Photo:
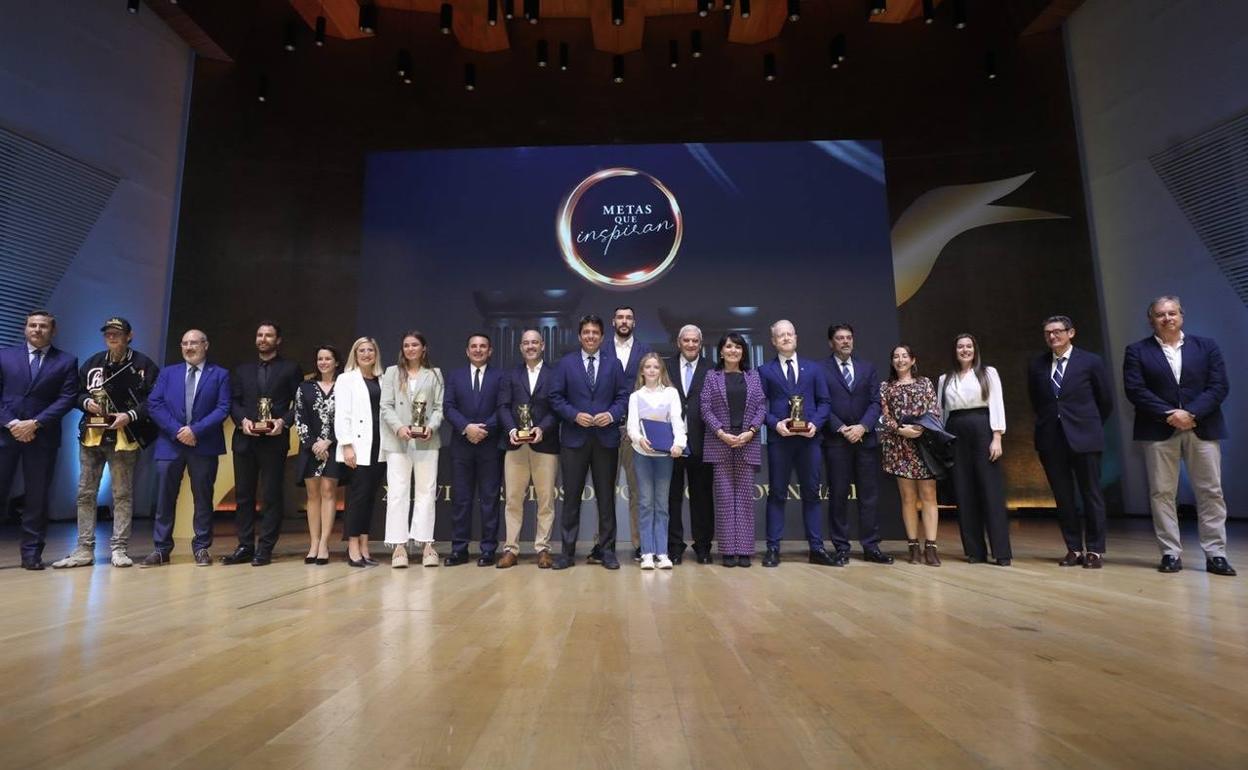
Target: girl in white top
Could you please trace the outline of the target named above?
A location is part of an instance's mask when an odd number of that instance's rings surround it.
[[[628,409],[627,431],[635,453],[634,466],[638,482],[639,522],[643,570],[671,569],[673,565],[667,552],[668,527],[669,523],[668,498],[674,458],[682,456],[687,440],[679,393],[671,384],[659,354],[651,352],[642,357],[639,363],[636,390],[631,394]],[[671,424],[672,444],[669,451],[657,451],[647,439],[644,420]]]
[[[954,444],[955,464],[952,472],[959,513],[959,522],[965,555],[970,563],[987,562],[989,544],[992,556],[1000,566],[1009,566],[1012,560],[1002,469],[998,461],[1002,454],[1002,436],[1006,428],[1001,380],[995,368],[982,365],[979,347],[973,335],[962,334],[955,337],[952,368],[939,379],[937,390],[947,430],[959,438]]]

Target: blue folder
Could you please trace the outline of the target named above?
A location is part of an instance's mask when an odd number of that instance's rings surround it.
[[[670,422],[665,421],[646,419],[642,418],[640,422],[641,431],[654,450],[658,452],[669,453],[674,443],[674,433]]]

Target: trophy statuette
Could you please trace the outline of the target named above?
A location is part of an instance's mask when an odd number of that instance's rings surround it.
[[[516,409],[517,415],[516,441],[522,443],[528,443],[536,440],[534,429],[530,404],[519,404]]]
[[[268,397],[259,397],[257,407],[257,418],[253,423],[252,428],[253,432],[264,434],[271,433],[275,427],[275,423],[272,414],[272,399]]]
[[[411,407],[411,423],[409,426],[409,430],[414,436],[418,436],[423,438],[428,436],[429,430],[427,423],[427,402],[422,399],[413,401]]]
[[[114,406],[106,390],[101,387],[90,391],[91,397],[100,408],[101,414],[88,416],[86,423],[88,428],[108,428],[113,421]]]
[[[789,400],[790,408],[790,413],[787,426],[790,433],[805,433],[809,426],[809,422],[804,419],[804,396],[795,394],[791,396]]]

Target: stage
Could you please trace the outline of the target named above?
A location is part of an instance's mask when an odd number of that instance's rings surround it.
[[[872,565],[855,559],[847,569],[810,566],[790,547],[780,568],[727,569],[686,563],[670,573],[643,573],[630,563],[615,573],[582,564],[565,573],[537,570],[530,555],[510,571],[474,567],[352,570],[340,559],[321,567],[302,564],[304,537],[284,535],[274,565],[195,568],[182,541],[170,566],[149,570],[97,567],[35,573],[18,570],[12,536],[1,545],[4,631],[0,633],[0,735],[8,767],[383,768],[414,767],[838,767],[1244,767],[1248,762],[1248,580],[1208,576],[1186,525],[1186,570],[1176,576],[1156,573],[1157,552],[1147,520],[1111,521],[1110,551],[1103,571],[1059,568],[1060,538],[1052,521],[1015,522],[1013,568],[962,564],[955,525],[941,525],[942,567]],[[1230,522],[1231,562],[1248,568],[1247,526]],[[72,541],[73,526],[55,525],[45,559],[57,559]],[[218,528],[216,555],[233,545],[228,528]],[[151,537],[144,527],[131,554],[144,555]],[[905,543],[888,542],[885,549],[899,556]]]

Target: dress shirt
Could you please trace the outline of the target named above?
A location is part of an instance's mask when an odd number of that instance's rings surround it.
[[[783,355],[778,356],[780,364],[782,376],[787,380],[789,371],[787,362],[791,360],[793,363],[793,379],[794,383],[798,382],[800,378],[800,367],[797,355],[795,352],[792,356],[787,358]]]
[[[601,366],[602,362],[601,349],[598,352],[591,354],[582,349],[581,351],[582,361],[582,371],[587,373],[588,367],[588,362],[591,355],[594,357],[595,379],[601,377]]]
[[[1053,353],[1051,357],[1050,376],[1050,380],[1052,380],[1057,367],[1057,362],[1064,357],[1066,361],[1063,371],[1063,377],[1069,367],[1074,348],[1073,344],[1068,346],[1064,353]]]
[[[838,356],[834,356],[837,366],[837,372],[843,381],[845,378],[845,366],[848,365],[848,369],[851,378],[856,378],[856,372],[852,357],[846,359],[842,359]]]
[[[478,386],[483,387],[485,380],[485,373],[489,363],[480,366],[470,365],[470,387],[472,387],[474,393],[478,392]],[[478,378],[479,371],[479,380]]]
[[[28,366],[33,362],[35,351],[38,350],[42,358],[40,364],[41,368],[46,361],[47,356],[50,349],[50,345],[41,348],[37,348],[27,343],[28,355]]]
[[[990,428],[995,432],[1005,432],[1006,424],[1001,381],[995,368],[987,366],[984,371],[988,381],[988,397],[986,401],[982,397],[980,383],[973,371],[968,371],[955,376],[955,380],[946,393],[945,386],[947,375],[941,375],[937,388],[938,396],[943,398],[943,414],[946,418],[953,411],[988,407]]]
[[[1164,354],[1177,383],[1181,381],[1182,361],[1182,356],[1181,349],[1184,344],[1185,335],[1180,331],[1180,337],[1177,343],[1172,346],[1167,344],[1158,336],[1154,335],[1154,339],[1158,342]]]
[[[539,359],[536,365],[531,367],[526,364],[526,370],[528,378],[529,388],[530,395],[534,392],[542,369],[543,362]]]
[[[615,353],[622,367],[627,370],[633,346],[634,337],[631,334],[623,343],[617,335],[614,340]]]

